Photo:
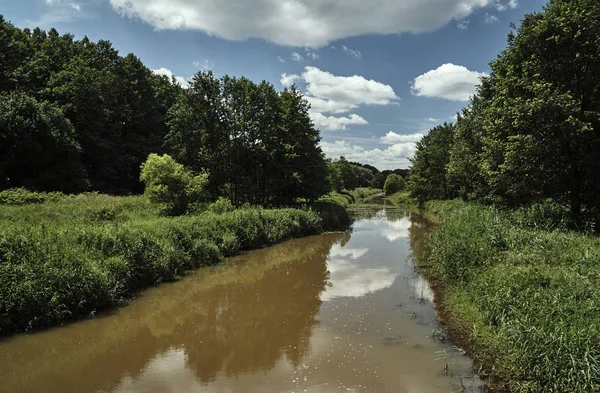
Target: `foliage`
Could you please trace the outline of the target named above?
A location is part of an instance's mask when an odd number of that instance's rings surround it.
[[[598,289],[600,242],[599,238],[564,230],[550,229],[556,224],[547,225],[565,214],[565,207],[549,201],[528,210],[504,211],[471,203],[466,204],[459,201],[427,203],[426,208],[434,208],[443,213],[442,222],[429,241],[429,261],[433,266],[433,275],[444,287],[441,306],[446,310],[450,327],[461,329],[473,346],[473,355],[484,373],[507,391],[535,393],[542,392],[591,392],[600,390],[600,348],[595,344],[600,338],[600,310],[597,300],[600,294]]]
[[[140,165],[150,153],[162,152],[163,139],[167,132],[165,117],[181,88],[165,77],[153,74],[135,55],[120,56],[108,41],[91,42],[87,37],[77,40],[70,34],[60,35],[54,28],[47,31],[36,28],[32,30],[16,28],[0,16],[0,130],[2,142],[0,148],[0,189],[23,186],[35,190],[76,192],[90,188],[99,191],[124,194],[143,191],[139,181]]]
[[[165,214],[173,216],[181,215],[187,212],[190,205],[194,203],[203,202],[207,199],[205,187],[208,183],[208,174],[194,175],[168,155],[159,156],[155,154],[150,154],[146,162],[142,164],[141,169],[140,180],[146,185],[145,194],[151,202],[159,205]]]
[[[14,188],[0,191],[0,205],[20,205],[40,203],[51,201],[58,201],[67,197],[65,194],[58,192],[52,192],[48,193],[44,192],[38,192],[30,191],[24,188]]]
[[[452,140],[434,142],[425,138],[418,146],[411,172],[411,189],[420,202],[430,199],[459,197],[512,207],[542,204],[549,198],[570,209],[571,221],[583,229],[587,220],[599,221],[600,181],[600,76],[596,70],[600,69],[600,3],[592,0],[571,1],[567,0],[550,0],[542,12],[526,15],[518,28],[508,36],[508,45],[491,64],[491,74],[481,79],[481,84],[469,104],[458,117]],[[450,158],[444,153],[450,148]]]
[[[41,102],[23,93],[14,92],[6,95],[0,93],[0,154],[0,189],[15,187],[26,187],[43,191],[54,191],[75,192],[85,190],[88,186],[86,173],[79,160],[80,147],[76,139],[75,131],[71,123],[57,107],[47,102]]]
[[[210,173],[208,186],[211,197],[226,196],[236,207],[246,202],[256,205],[290,205],[300,198],[315,200],[326,192],[326,182],[327,170],[324,156],[319,146],[320,136],[308,114],[309,103],[295,87],[277,94],[272,84],[264,82],[256,84],[248,79],[225,77],[218,79],[209,71],[196,74],[189,89],[184,92],[170,111],[169,132],[166,141],[175,158],[194,171],[206,170]]]
[[[265,210],[258,208],[244,208],[220,214],[208,211],[194,216],[162,217],[159,210],[142,197],[110,197],[105,195],[83,194],[50,202],[15,206],[0,205],[0,292],[0,335],[50,326],[91,315],[104,309],[118,305],[130,298],[141,288],[176,279],[191,269],[216,263],[226,256],[234,255],[240,251],[261,247],[295,237],[318,234],[324,230],[338,229],[348,224],[348,214],[342,206],[323,203],[304,209]]]
[[[328,167],[328,180],[330,187],[333,191],[352,190],[362,187],[361,188],[370,187],[374,178],[375,170],[378,173],[377,169],[371,166],[365,166],[361,164],[348,162],[344,156],[339,157],[341,158],[329,162]]]
[[[384,192],[386,196],[391,196],[391,195],[403,190],[406,188],[406,183],[402,177],[396,174],[390,174],[387,178],[384,185]]]
[[[411,160],[412,166],[410,170],[409,187],[412,197],[416,199],[421,204],[430,199],[449,199],[453,197],[454,192],[446,180],[446,168],[450,159],[450,150],[452,146],[455,129],[453,124],[444,123],[444,125],[435,127],[417,143],[415,155]]]

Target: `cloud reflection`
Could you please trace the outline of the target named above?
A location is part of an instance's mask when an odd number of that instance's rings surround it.
[[[333,246],[328,259],[328,269],[330,273],[329,281],[330,285],[321,295],[321,300],[326,301],[341,297],[361,297],[365,295],[391,286],[395,278],[395,274],[386,268],[371,268],[363,267],[357,260],[367,253],[369,249],[363,248],[358,249],[348,248],[344,248],[337,244]]]

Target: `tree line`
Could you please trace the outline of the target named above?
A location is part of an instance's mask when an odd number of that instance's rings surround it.
[[[542,12],[528,14],[508,37],[508,45],[491,64],[491,75],[482,78],[476,93],[458,116],[456,124],[445,124],[434,128],[418,144],[411,168],[409,186],[413,195],[420,201],[458,197],[512,206],[525,205],[551,199],[568,206],[573,217],[579,220],[586,215],[597,216],[600,199],[600,3],[595,0],[549,0]]]
[[[249,203],[255,205],[289,205],[300,199],[311,201],[331,191],[362,187],[383,188],[387,177],[393,173],[406,177],[407,170],[381,171],[370,165],[347,161],[344,156],[334,160],[326,159],[319,145],[321,138],[309,115],[309,103],[295,85],[278,92],[269,82],[256,83],[248,79],[226,76],[218,78],[210,71],[198,72],[185,88],[165,76],[155,74],[132,53],[122,57],[109,41],[93,42],[86,37],[78,40],[71,34],[59,34],[56,29],[20,29],[0,17],[0,190],[21,187],[36,191],[59,191],[70,193],[92,190],[111,194],[124,195],[141,193],[145,188],[140,179],[141,167],[152,153],[156,155],[148,168],[166,170],[162,174],[150,169],[144,181],[152,180],[157,188],[156,178],[174,182],[173,190],[185,200],[185,179],[204,178],[205,199],[214,200],[223,195],[235,205]]]

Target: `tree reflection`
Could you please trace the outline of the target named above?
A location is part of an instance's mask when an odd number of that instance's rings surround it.
[[[193,372],[197,380],[206,383],[221,375],[237,375],[244,372],[269,371],[282,359],[297,367],[307,354],[313,329],[318,322],[316,318],[321,306],[320,294],[325,288],[328,278],[326,259],[333,245],[347,239],[348,234],[334,234],[295,240],[270,248],[251,252],[225,265],[203,271],[185,281],[155,288],[114,315],[74,324],[62,329],[55,329],[29,336],[19,336],[0,344],[0,379],[2,392],[83,392],[114,391],[127,378],[133,384],[154,360],[173,349],[184,351],[187,368]]]

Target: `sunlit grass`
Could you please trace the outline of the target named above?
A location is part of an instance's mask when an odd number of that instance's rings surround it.
[[[565,230],[560,225],[551,230],[536,229],[526,219],[533,216],[539,222],[540,214],[500,211],[493,208],[455,201],[429,203],[427,207],[439,213],[444,218],[429,242],[429,257],[434,267],[432,273],[444,286],[442,306],[448,313],[450,325],[470,339],[477,362],[483,366],[482,370],[511,392],[600,392],[600,275],[600,240],[596,237]]]
[[[324,203],[316,204],[314,208],[269,210],[260,208],[245,208],[219,214],[208,211],[191,216],[165,217],[143,197],[117,197],[90,194],[60,198],[48,202],[20,205],[0,205],[0,335],[12,332],[36,329],[91,315],[100,310],[118,305],[140,289],[163,282],[176,279],[192,269],[215,264],[224,258],[246,250],[258,248],[293,238],[310,235],[348,225],[347,213],[341,206]]]

